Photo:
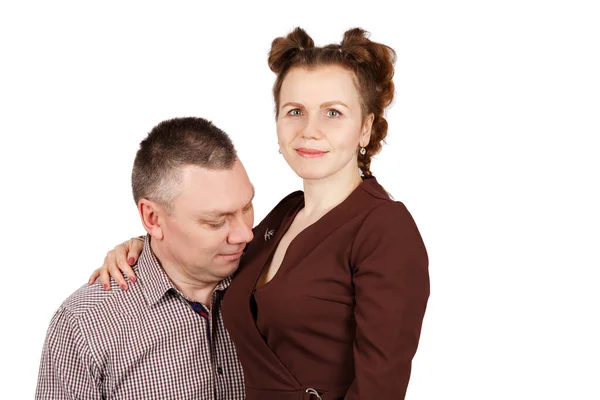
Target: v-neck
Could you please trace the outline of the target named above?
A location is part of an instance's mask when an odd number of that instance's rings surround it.
[[[299,212],[304,208],[304,196],[302,196],[301,200],[297,206],[289,210],[282,223],[278,231],[277,239],[275,240],[274,245],[270,251],[266,261],[261,270],[254,284],[254,292],[259,291],[269,285],[276,278],[284,264],[287,255],[290,248],[295,240],[308,229],[317,223],[322,217],[302,230],[290,241],[282,258],[279,268],[273,277],[267,282],[257,288],[256,285],[265,271],[269,267],[282,239],[287,233]]]
[[[371,180],[376,182],[375,178],[367,178],[362,181],[345,199],[325,213],[318,219],[306,227],[301,231],[290,241],[281,261],[279,268],[275,274],[268,282],[257,288],[256,286],[264,272],[269,267],[281,241],[290,228],[299,212],[303,209],[305,204],[304,193],[296,206],[290,209],[284,217],[280,226],[276,234],[276,239],[270,250],[267,258],[254,282],[253,290],[253,294],[261,291],[272,285],[273,281],[284,272],[284,268],[289,257],[290,251],[295,243],[300,241],[299,238],[308,235],[306,234],[325,222],[329,221],[332,227],[331,219],[335,217],[336,213],[343,209],[346,204],[351,204],[352,199],[359,194],[362,190],[366,188]]]

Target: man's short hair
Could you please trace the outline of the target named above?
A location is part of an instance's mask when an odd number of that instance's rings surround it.
[[[143,198],[162,204],[170,213],[173,200],[178,193],[178,185],[180,181],[180,167],[188,165],[194,165],[210,169],[228,169],[232,168],[237,158],[235,147],[227,134],[205,119],[193,117],[169,119],[158,124],[141,143],[135,158],[132,174],[132,186],[133,196],[136,204]]]

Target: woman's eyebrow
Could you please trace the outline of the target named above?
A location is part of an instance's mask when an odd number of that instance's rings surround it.
[[[281,108],[283,108],[289,106],[297,107],[302,108],[303,106],[302,104],[294,102],[288,102],[281,106]]]
[[[345,103],[339,100],[335,100],[333,101],[329,101],[321,104],[321,108],[324,108],[329,107],[333,105],[341,105],[345,107],[345,108],[349,108]]]

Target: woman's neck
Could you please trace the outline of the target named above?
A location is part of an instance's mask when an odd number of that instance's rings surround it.
[[[304,200],[305,204],[302,212],[306,218],[316,220],[333,208],[341,203],[363,182],[357,167],[355,168],[345,168],[328,177],[316,180],[310,180],[306,179],[303,181],[304,189]]]

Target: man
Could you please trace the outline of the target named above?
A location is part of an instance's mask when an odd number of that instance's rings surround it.
[[[143,225],[147,232],[143,250],[134,269],[137,279],[126,291],[105,289],[98,283],[80,288],[62,304],[51,321],[43,351],[36,395],[37,399],[244,399],[243,373],[231,341],[223,325],[220,310],[221,300],[246,245],[252,238],[254,190],[228,136],[209,122],[200,118],[181,118],[165,121],[156,126],[141,144],[136,156],[132,173],[133,194]]]

